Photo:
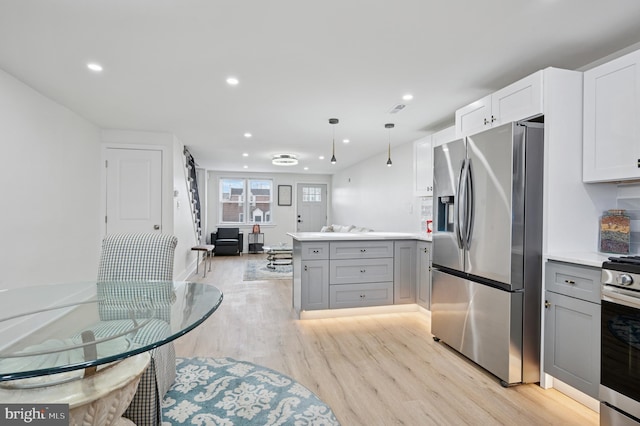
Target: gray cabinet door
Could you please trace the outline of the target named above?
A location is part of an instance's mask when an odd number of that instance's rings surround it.
[[[601,316],[600,305],[571,297],[548,291],[546,293],[545,328],[544,371],[592,397],[597,398],[600,379],[600,322]]]
[[[301,310],[316,310],[329,308],[329,279],[328,275],[329,267],[329,260],[309,260],[301,262]]]
[[[419,305],[426,309],[430,310],[431,276],[431,260],[430,262],[431,243],[421,241],[417,243],[417,251],[416,264],[417,268],[416,275],[417,280],[416,281],[416,300]]]
[[[416,241],[396,241],[394,244],[394,265],[393,269],[394,273],[394,304],[407,304],[416,302],[416,258],[415,254],[416,250]]]

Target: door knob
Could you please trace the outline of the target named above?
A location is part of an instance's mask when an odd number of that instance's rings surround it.
[[[160,229],[160,225],[155,225],[153,226],[154,230],[158,230]]]

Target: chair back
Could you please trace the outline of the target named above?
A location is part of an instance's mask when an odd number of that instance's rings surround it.
[[[217,237],[219,239],[238,239],[239,237],[239,228],[218,228]]]
[[[156,233],[128,233],[126,234],[111,234],[104,237],[98,271],[98,281],[158,280],[173,281],[173,272],[174,256],[177,240],[176,236]]]

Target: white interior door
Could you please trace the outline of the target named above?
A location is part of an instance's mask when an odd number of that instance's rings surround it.
[[[323,226],[327,224],[327,184],[297,184],[297,232],[319,232]]]
[[[162,232],[162,206],[161,202],[162,182],[162,152],[158,150],[128,149],[118,149],[108,148],[106,152],[106,233],[135,232]]]

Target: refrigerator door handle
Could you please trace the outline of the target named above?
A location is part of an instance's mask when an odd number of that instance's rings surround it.
[[[456,237],[459,249],[464,249],[465,245],[464,240],[464,234],[465,232],[462,228],[466,222],[466,218],[463,214],[466,208],[466,201],[465,203],[466,193],[466,164],[467,160],[464,159],[461,166],[460,177],[458,182],[456,206],[455,229]]]
[[[467,159],[466,166],[466,177],[465,200],[465,232],[464,237],[465,247],[466,251],[470,249],[471,242],[473,221],[474,209],[473,173],[472,172],[471,159]]]

